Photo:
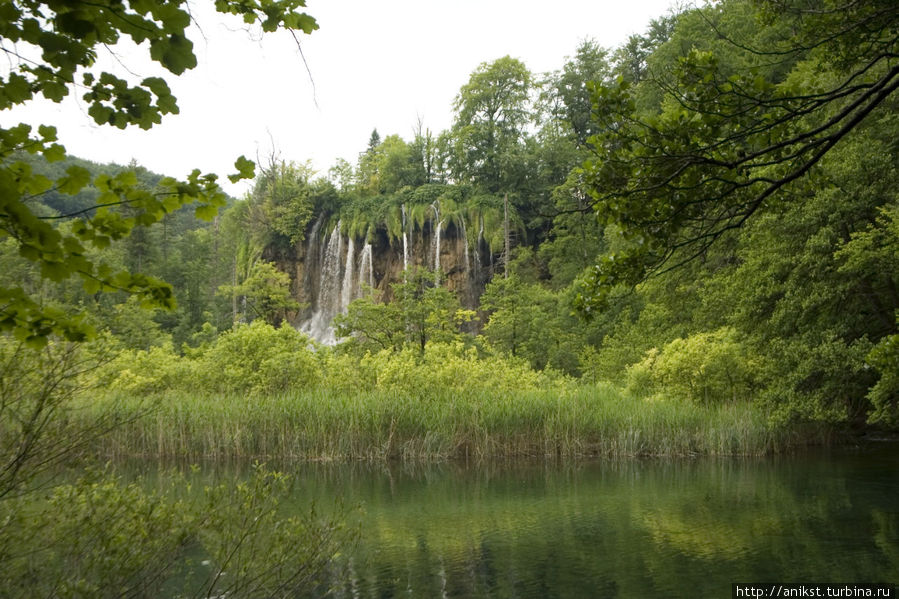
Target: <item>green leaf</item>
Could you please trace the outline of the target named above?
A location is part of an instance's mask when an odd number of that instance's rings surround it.
[[[198,61],[192,50],[193,44],[189,39],[176,33],[171,35],[168,39],[156,39],[151,42],[150,54],[152,58],[176,75],[181,75],[184,71],[196,67]]]
[[[37,334],[26,337],[24,341],[27,346],[32,349],[38,350],[42,349],[47,346],[48,342],[47,335],[45,334]]]
[[[45,148],[42,153],[45,159],[50,162],[56,162],[64,160],[66,156],[65,148],[59,144],[53,144]]]
[[[28,79],[16,73],[11,73],[7,81],[0,86],[0,97],[7,102],[0,100],[1,104],[11,105],[20,104],[30,100],[33,96],[31,85]]]
[[[67,278],[71,273],[65,263],[57,262],[43,262],[41,265],[41,273],[42,277],[49,279],[55,282],[60,282]]]
[[[98,293],[101,289],[101,284],[97,279],[85,277],[83,280],[83,285],[85,292],[91,295]]]
[[[22,182],[24,191],[32,196],[37,196],[47,191],[52,188],[54,182],[42,175],[35,175]]]
[[[58,140],[57,128],[53,126],[45,125],[39,125],[38,132],[44,142],[47,143],[54,142]]]
[[[70,195],[75,195],[90,183],[91,173],[87,169],[79,166],[71,166],[66,171],[66,175],[57,181],[57,185],[60,192]]]
[[[120,187],[132,187],[138,184],[137,174],[132,170],[126,170],[116,175],[113,180],[113,185]]]
[[[40,87],[40,90],[44,97],[54,102],[60,102],[64,97],[68,95],[68,88],[65,83],[55,80],[43,82]]]
[[[250,179],[254,177],[255,171],[255,164],[244,156],[240,156],[236,161],[234,165],[238,172],[238,173],[227,176],[232,183],[236,183],[243,179]]]
[[[88,109],[88,114],[93,118],[95,122],[101,125],[110,124],[114,119],[114,111],[98,102],[93,102]],[[85,95],[85,100],[88,100],[88,94]]]
[[[211,205],[200,205],[195,208],[195,216],[200,219],[206,221],[210,221],[214,219],[218,212],[218,207]]]

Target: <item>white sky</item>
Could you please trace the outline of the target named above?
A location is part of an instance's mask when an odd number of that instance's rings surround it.
[[[550,2],[519,0],[308,0],[307,12],[318,20],[320,29],[309,36],[299,35],[315,90],[291,35],[283,30],[260,38],[240,29],[240,21],[213,13],[211,0],[192,0],[193,13],[203,30],[192,37],[200,65],[180,77],[166,76],[180,107],[180,115],[169,115],[151,131],[96,126],[80,100],[72,98],[59,105],[41,101],[0,113],[0,124],[7,126],[18,122],[55,124],[68,153],[99,162],[137,163],[162,174],[183,177],[194,168],[221,175],[223,188],[240,197],[249,184],[230,185],[225,176],[234,171],[232,164],[239,155],[267,157],[273,145],[282,159],[302,162],[308,159],[323,175],[339,156],[355,164],[358,153],[364,150],[373,127],[383,138],[394,133],[409,141],[418,118],[435,134],[451,126],[453,98],[479,64],[508,55],[521,60],[534,74],[560,69],[582,40],[592,36],[602,46],[615,48],[632,33],[643,33],[650,19],[666,14],[673,0],[554,0]],[[140,77],[165,74],[131,47],[118,50],[119,60],[103,57],[104,65],[126,78],[124,67]]]

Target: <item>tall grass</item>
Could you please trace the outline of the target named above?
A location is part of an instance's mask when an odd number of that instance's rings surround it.
[[[430,396],[412,396],[394,391],[338,392],[315,390],[270,396],[206,395],[172,392],[147,400],[112,395],[93,399],[77,416],[87,426],[97,413],[113,411],[126,423],[97,441],[96,452],[109,457],[136,456],[171,456],[192,458],[267,457],[338,460],[440,460],[462,458],[526,457],[757,455],[779,452],[827,438],[824,430],[803,431],[770,428],[764,416],[748,404],[704,406],[683,402],[634,398],[609,384],[565,389],[504,392],[434,390]]]

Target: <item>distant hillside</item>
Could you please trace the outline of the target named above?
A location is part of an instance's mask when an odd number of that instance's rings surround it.
[[[64,176],[70,167],[75,166],[84,168],[91,172],[93,180],[100,175],[114,176],[126,170],[131,170],[136,173],[139,184],[146,189],[153,190],[166,175],[153,172],[133,162],[127,166],[114,163],[99,163],[73,156],[67,156],[64,160],[50,163],[41,156],[23,152],[16,155],[15,159],[29,165],[35,173],[45,176],[54,181]],[[36,213],[46,216],[55,216],[91,214],[98,203],[99,192],[91,183],[75,195],[60,193],[56,188],[52,188],[34,199],[35,204],[33,208]],[[194,217],[193,207],[186,206],[169,217],[167,224],[176,230],[182,232],[198,228],[205,225]],[[228,203],[229,207],[235,200],[229,197]]]
[[[144,167],[134,164],[125,166],[113,163],[101,164],[77,157],[69,156],[61,162],[47,162],[42,156],[23,153],[16,155],[16,160],[29,164],[35,173],[43,175],[54,181],[65,175],[67,170],[72,166],[76,166],[84,168],[91,172],[94,178],[102,174],[113,176],[125,170],[130,169],[136,172],[140,183],[150,189],[154,188],[164,176],[150,171]],[[91,185],[74,195],[69,195],[58,192],[55,188],[40,195],[39,202],[53,213],[59,215],[69,214],[89,209],[96,205],[99,191]]]

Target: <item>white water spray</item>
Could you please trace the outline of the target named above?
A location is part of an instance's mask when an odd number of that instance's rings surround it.
[[[404,271],[408,269],[409,263],[409,256],[407,232],[407,218],[405,204],[401,204],[402,218],[402,224],[403,246],[403,267]]]
[[[370,288],[374,289],[374,283],[372,257],[372,244],[366,243],[363,248],[360,257],[360,263],[356,289],[356,298],[363,296],[364,292],[362,286],[364,282]]]
[[[471,274],[471,267],[469,253],[469,244],[465,222],[464,218],[460,218],[461,230],[463,245],[465,272],[466,278],[470,278]]]
[[[435,272],[439,271],[440,267],[441,234],[443,223],[440,218],[439,204],[435,201],[431,206],[434,211],[434,227],[432,243],[432,252],[433,254],[432,267]]]
[[[341,224],[339,221],[328,238],[327,242],[322,244],[319,288],[313,313],[309,320],[300,327],[302,331],[321,343],[333,345],[336,341],[334,331],[331,322],[333,318],[340,310],[340,291],[337,286],[340,280],[342,240],[340,229]]]
[[[355,267],[355,257],[354,238],[350,236],[348,239],[346,256],[339,310],[341,312],[346,312],[348,305],[353,300]]]

